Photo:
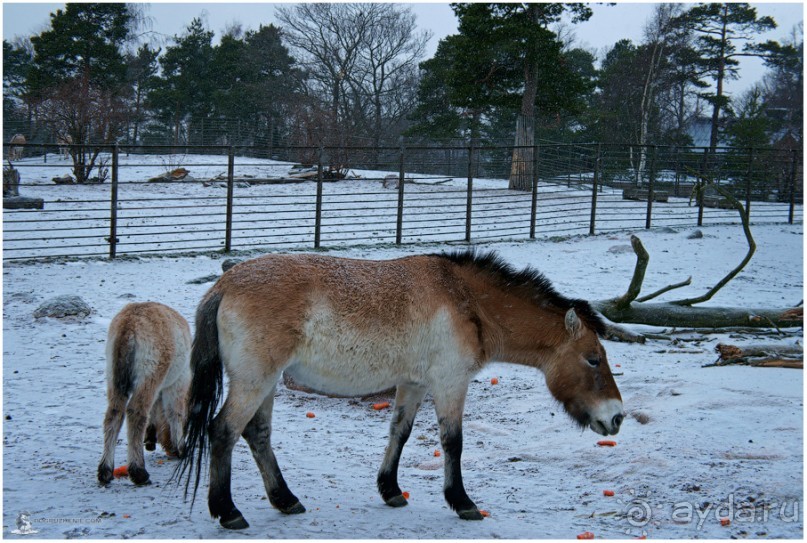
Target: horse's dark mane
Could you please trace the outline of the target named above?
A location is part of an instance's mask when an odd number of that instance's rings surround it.
[[[565,311],[573,307],[580,319],[600,336],[605,336],[606,326],[604,322],[587,301],[580,299],[567,298],[556,291],[549,280],[540,272],[532,267],[528,267],[522,270],[516,270],[494,251],[478,251],[475,248],[433,255],[448,260],[460,266],[471,266],[496,278],[505,286],[524,289],[534,301],[553,306]]]

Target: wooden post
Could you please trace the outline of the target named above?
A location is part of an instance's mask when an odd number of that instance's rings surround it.
[[[322,219],[323,187],[323,168],[324,148],[320,146],[318,155],[317,176],[316,201],[315,218],[314,249],[320,249]]]
[[[745,210],[747,218],[750,220],[751,195],[752,193],[753,166],[754,158],[754,148],[750,146],[749,151],[749,162],[747,172],[746,194],[745,201]]]
[[[697,196],[698,209],[697,226],[703,226],[704,208],[704,197],[703,190],[699,190]],[[707,174],[708,166],[709,148],[704,148],[704,153],[702,165],[701,175],[701,179],[704,179]]]
[[[530,226],[530,233],[529,235],[530,239],[535,239],[536,229],[537,205],[537,193],[539,178],[539,158],[540,146],[536,144],[533,148],[533,173],[532,186],[531,203]]]
[[[471,239],[472,223],[473,188],[473,156],[474,148],[472,143],[468,149],[468,168],[467,187],[466,210],[466,230],[465,241],[470,243]]]
[[[791,150],[792,159],[791,161],[790,184],[789,213],[788,218],[788,224],[794,224],[795,206],[796,181],[798,162],[798,153],[796,149]]]
[[[110,202],[110,232],[108,240],[109,244],[109,258],[113,260],[116,256],[117,234],[117,221],[118,191],[118,167],[119,149],[117,144],[113,146],[112,153],[111,181]]]
[[[593,181],[592,185],[590,226],[589,233],[591,236],[595,235],[595,227],[597,203],[597,197],[601,164],[601,144],[598,144],[596,150],[595,165]]]
[[[649,180],[648,187],[648,197],[645,229],[650,229],[652,220],[652,209],[654,197],[654,189],[656,173],[657,149],[656,145],[653,145],[652,148]]]
[[[225,253],[230,253],[232,246],[233,205],[234,193],[234,150],[232,146],[229,146],[228,151],[227,195],[226,200],[226,214],[225,237],[225,245],[224,249]]]
[[[405,148],[402,141],[400,149],[399,164],[399,174],[398,195],[397,206],[396,229],[396,245],[400,245],[402,242],[402,227],[403,223],[404,201],[405,168]]]

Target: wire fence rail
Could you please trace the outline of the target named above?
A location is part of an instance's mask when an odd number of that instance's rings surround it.
[[[4,173],[4,208],[18,196],[40,199],[41,208],[3,210],[3,260],[88,256],[115,258],[122,255],[272,249],[327,248],[358,245],[529,239],[667,227],[689,227],[740,222],[739,214],[718,192],[693,190],[705,178],[729,190],[744,204],[752,223],[803,222],[803,159],[800,152],[775,149],[709,149],[644,146],[543,144],[528,148],[498,147],[366,147],[344,148],[289,147],[270,151],[254,147],[129,146],[4,144],[5,155],[19,174],[18,184],[12,183],[8,167]],[[529,176],[525,191],[507,188],[514,160],[525,162],[519,170]],[[95,159],[95,176],[78,185],[68,174]]]

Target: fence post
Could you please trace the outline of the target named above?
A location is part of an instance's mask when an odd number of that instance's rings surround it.
[[[754,147],[749,147],[749,163],[747,173],[746,193],[745,204],[745,209],[746,217],[750,222],[750,211],[751,203],[752,183],[753,172],[754,152]]]
[[[227,193],[226,200],[226,214],[225,237],[225,244],[224,249],[225,253],[230,253],[232,246],[233,205],[234,189],[234,151],[233,146],[229,146],[228,151]]]
[[[473,156],[474,148],[472,143],[468,148],[468,169],[467,188],[466,211],[466,230],[465,241],[470,243],[471,239],[472,221],[473,189]]]
[[[790,189],[789,208],[788,223],[793,225],[794,221],[795,203],[796,183],[798,160],[798,154],[796,148],[791,151],[792,156],[790,178]]]
[[[704,201],[705,183],[701,183],[697,194],[698,211],[697,226],[703,226],[704,208]],[[709,148],[704,148],[704,153],[701,172],[701,180],[705,179],[708,174],[708,166]]]
[[[112,147],[112,162],[110,200],[110,232],[108,240],[109,242],[109,258],[113,260],[116,256],[117,234],[117,221],[118,191],[118,161],[119,149],[117,144]]]
[[[320,248],[321,232],[323,193],[323,166],[324,148],[320,145],[318,154],[317,177],[316,199],[315,220],[314,246],[315,250]]]
[[[539,161],[540,145],[535,145],[533,148],[533,173],[531,201],[530,229],[530,233],[529,235],[530,239],[535,239],[536,229],[537,203],[537,193],[539,178]]]
[[[396,229],[396,245],[401,245],[402,241],[402,227],[403,223],[404,201],[405,168],[405,147],[403,142],[401,142],[400,151],[399,176],[397,208]]]
[[[657,149],[657,145],[652,145],[651,148],[652,149],[649,180],[648,187],[648,197],[646,219],[645,229],[650,229],[652,220],[652,209],[654,197],[654,189],[656,173]]]
[[[592,186],[592,196],[590,224],[589,235],[595,235],[595,227],[598,189],[601,163],[601,144],[598,144],[596,150],[594,174]]]

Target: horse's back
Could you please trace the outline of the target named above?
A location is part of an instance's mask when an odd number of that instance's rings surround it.
[[[284,369],[297,381],[320,391],[338,394],[370,393],[404,382],[422,382],[428,379],[436,359],[466,359],[473,356],[465,351],[457,332],[457,301],[447,284],[451,282],[443,262],[427,255],[383,261],[366,261],[315,255],[272,255],[239,264],[226,273],[215,288],[223,294],[218,319],[220,329],[219,337],[239,343],[237,349],[241,356],[260,358],[267,352],[277,369]]]

